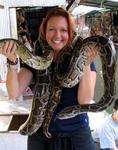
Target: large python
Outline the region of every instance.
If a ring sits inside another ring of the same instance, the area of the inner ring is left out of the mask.
[[[86,65],[89,59],[89,56],[87,51],[87,47],[94,47],[94,50],[97,51],[100,56],[102,64],[103,77],[104,81],[104,93],[98,103],[92,104],[82,105],[74,106],[67,108],[58,114],[57,117],[61,119],[70,118],[75,116],[83,112],[92,111],[90,112],[95,112],[100,111],[105,109],[114,101],[115,79],[115,70],[116,64],[115,53],[115,49],[112,42],[107,38],[102,36],[92,36],[94,37],[89,37],[83,40],[82,39],[78,37],[76,38],[71,46],[64,50],[58,59],[55,64],[55,67],[52,67],[51,62],[52,59],[49,61],[50,63],[46,66],[44,70],[38,71],[38,79],[33,100],[31,113],[29,116],[27,121],[21,126],[19,130],[21,134],[26,134],[30,135],[37,131],[41,126],[43,127],[43,131],[47,137],[51,137],[51,135],[48,131],[49,126],[53,113],[57,106],[59,102],[62,90],[62,87],[72,87],[79,83],[80,80],[83,74],[83,66]],[[0,43],[4,41],[6,41],[6,39],[2,40],[0,40]],[[43,66],[42,62],[40,62],[40,65]],[[19,55],[22,60],[23,60],[21,55]],[[26,60],[24,62],[28,64],[29,65]],[[45,48],[48,48],[47,44]],[[25,47],[23,48],[27,51]],[[20,51],[19,49],[16,51]],[[44,67],[40,67],[41,69]],[[16,40],[15,41],[18,43]]]
[[[105,109],[114,101],[115,87],[115,78],[116,60],[116,51],[113,42],[109,39],[105,37],[101,36],[93,36],[85,39],[83,41],[82,49],[80,49],[80,51],[82,50],[82,52],[86,50],[86,46],[93,47],[98,53],[101,59],[102,65],[102,69],[104,84],[104,91],[103,95],[100,100],[96,103],[90,104],[79,105],[67,107],[58,114],[57,113],[57,118],[60,119],[66,119],[74,117],[84,112],[96,112],[101,111]],[[81,78],[78,78],[78,82],[79,80]],[[65,83],[64,84],[65,86]]]
[[[53,58],[53,53],[52,49],[48,46],[48,49],[45,51],[44,51],[42,56],[37,56],[32,53],[22,42],[16,39],[8,38],[4,38],[6,39],[0,39],[0,48],[2,48],[7,41],[11,40],[16,42],[17,49],[16,50],[16,55],[18,55],[24,63],[25,63],[29,66],[35,69],[39,70],[43,70],[49,67],[52,62]]]
[[[58,93],[61,94],[61,88],[64,87],[72,87],[79,83],[80,80],[83,74],[83,66],[86,65],[89,59],[89,55],[87,51],[87,46],[91,47],[96,51],[97,51],[101,59],[102,64],[102,68],[104,84],[104,93],[98,103],[92,104],[81,105],[71,106],[66,108],[60,112],[57,116],[58,119],[66,119],[74,117],[81,113],[86,112],[96,112],[101,111],[105,109],[114,101],[115,81],[116,57],[116,53],[115,48],[112,41],[109,39],[105,37],[101,36],[92,36],[82,40],[78,37],[74,46],[74,48],[67,48],[65,52],[63,52],[61,56],[57,60],[54,72],[54,80],[55,78],[53,94],[50,99],[51,99],[48,104],[47,109],[46,116],[43,123],[43,128],[44,132],[47,137],[51,137],[50,133],[48,131],[49,126],[53,113],[56,108],[56,107],[59,102],[60,98],[58,94]]]

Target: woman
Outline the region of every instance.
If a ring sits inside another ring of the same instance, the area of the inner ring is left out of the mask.
[[[92,139],[90,130],[89,126],[88,117],[86,113],[84,113],[73,118],[64,120],[55,119],[55,115],[61,110],[68,106],[80,104],[88,104],[93,97],[96,77],[95,67],[93,63],[90,65],[83,67],[84,74],[79,83],[75,87],[69,88],[62,88],[62,92],[59,105],[57,107],[53,115],[49,128],[49,130],[52,135],[51,139],[46,138],[41,128],[35,133],[28,137],[28,150],[81,150],[85,150],[89,149],[91,150],[95,150],[94,143]],[[57,58],[60,57],[60,53],[68,46],[70,45],[73,37],[73,29],[72,20],[68,12],[61,8],[55,8],[48,13],[46,17],[43,21],[41,25],[40,30],[41,38],[46,41],[51,47],[54,51],[54,63],[56,63]],[[30,83],[35,76],[36,75],[33,69],[29,67],[25,66],[18,72],[14,69],[13,65],[17,64],[17,62],[14,54],[16,49],[16,44],[12,41],[5,43],[4,49],[1,50],[2,52],[7,58],[10,65],[7,76],[7,87],[10,98],[14,99],[22,94],[26,88]],[[88,48],[89,54],[92,60],[96,56],[95,52]]]

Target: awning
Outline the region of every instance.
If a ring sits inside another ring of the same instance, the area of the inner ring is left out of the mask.
[[[7,5],[7,7],[32,7],[35,6],[33,7],[38,6],[54,6],[61,5],[65,5],[66,1],[67,0],[4,0],[5,5]]]

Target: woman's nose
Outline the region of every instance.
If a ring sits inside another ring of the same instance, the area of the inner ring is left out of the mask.
[[[61,35],[61,32],[58,30],[55,31],[55,36],[58,37],[62,36]]]

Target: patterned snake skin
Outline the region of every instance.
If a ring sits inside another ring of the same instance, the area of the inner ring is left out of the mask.
[[[17,47],[16,54],[20,57],[22,61],[31,67],[35,69],[42,70],[43,70],[49,67],[52,62],[53,58],[53,53],[52,49],[48,46],[48,50],[47,48],[46,50],[41,57],[39,56],[37,56],[30,52],[28,49],[24,44],[23,46],[23,43],[16,39],[6,38],[8,39],[0,39],[0,47],[3,47],[5,43],[6,42],[10,40],[12,40],[16,42]]]
[[[113,43],[109,39],[102,36],[92,36],[94,37],[89,37],[83,40],[83,42],[78,36],[78,38],[75,45],[74,44],[74,48],[67,48],[67,49],[57,61],[57,63],[55,67],[54,75],[55,82],[53,94],[51,98],[50,97],[51,101],[49,101],[47,109],[46,116],[43,123],[43,130],[45,134],[47,137],[51,137],[50,133],[48,131],[49,125],[54,111],[56,107],[59,102],[60,98],[57,94],[61,94],[61,87],[72,87],[76,85],[80,80],[83,74],[82,67],[86,64],[89,59],[89,55],[86,50],[87,47],[93,47],[98,53],[101,59],[102,64],[102,68],[104,84],[104,93],[98,103],[93,104],[79,105],[67,107],[58,114],[57,113],[57,118],[62,119],[66,119],[74,117],[81,113],[86,112],[96,112],[101,111],[105,109],[114,101],[115,81],[115,76],[116,60],[115,56],[116,52]],[[66,65],[63,64],[66,63]],[[70,51],[68,50],[71,49]]]
[[[91,36],[93,37],[89,37],[83,40],[82,50],[83,52],[86,48],[86,46],[93,47],[98,53],[101,59],[102,64],[102,68],[104,84],[104,93],[100,100],[97,103],[93,104],[89,104],[73,106],[67,107],[58,114],[57,113],[57,118],[62,119],[66,119],[74,117],[84,112],[96,112],[101,111],[105,109],[114,101],[115,85],[115,74],[116,64],[116,60],[115,56],[116,54],[115,48],[112,41],[109,39],[102,36]]]
[[[51,136],[51,135],[48,131],[49,125],[54,111],[59,103],[62,90],[62,87],[72,87],[79,83],[80,80],[83,75],[83,66],[87,64],[88,64],[90,57],[89,59],[89,54],[87,50],[87,46],[95,48],[94,49],[99,55],[101,59],[104,84],[104,93],[98,103],[92,104],[81,105],[73,106],[66,108],[58,114],[56,115],[60,119],[64,119],[71,118],[81,113],[91,111],[91,112],[95,112],[100,111],[105,109],[114,101],[115,81],[116,55],[115,49],[113,44],[109,39],[102,36],[92,36],[94,37],[89,37],[85,39],[84,40],[79,37],[75,37],[71,46],[65,49],[57,60],[53,65],[52,61],[53,57],[52,59],[51,49],[49,54],[51,56],[46,65],[44,65],[42,61],[39,62],[40,66],[39,70],[37,70],[37,78],[38,80],[36,84],[35,91],[33,99],[32,108],[31,112],[26,122],[21,126],[19,130],[21,134],[28,135],[35,133],[42,125],[43,131],[48,138],[52,137]],[[17,53],[22,60],[27,64],[29,64],[26,56],[25,59],[21,53],[22,52],[27,51],[25,47],[21,46],[21,42],[20,44],[17,40],[15,40],[18,45],[18,47],[23,47],[23,49],[18,48]],[[29,66],[36,68],[37,69],[38,69],[38,65],[33,62]],[[6,41],[5,38],[4,40],[0,40],[0,43],[4,41]],[[46,51],[48,47],[46,44]]]

